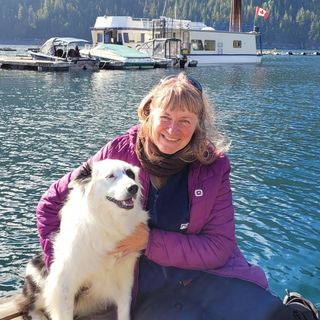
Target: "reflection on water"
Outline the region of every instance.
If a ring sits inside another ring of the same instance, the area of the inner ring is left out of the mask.
[[[292,57],[266,57],[262,64],[246,66],[237,65],[196,68],[185,70],[203,84],[204,90],[216,107],[217,119],[220,129],[233,142],[229,154],[232,164],[232,181],[236,211],[237,235],[240,246],[249,260],[262,266],[267,273],[272,290],[282,297],[285,288],[301,292],[314,301],[320,303],[320,258],[319,185],[320,157],[319,138],[320,65],[317,57]],[[113,137],[137,122],[136,109],[142,97],[164,76],[178,71],[157,69],[142,71],[103,71],[96,73],[47,73],[20,71],[0,70],[0,138],[1,144],[0,167],[0,249],[0,295],[19,287],[24,263],[34,252],[39,250],[34,213],[38,199],[50,183],[85,160]]]

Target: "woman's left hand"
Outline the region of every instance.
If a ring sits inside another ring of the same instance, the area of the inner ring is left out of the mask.
[[[147,225],[143,223],[142,223],[137,226],[132,234],[131,234],[126,238],[119,242],[115,249],[115,250],[112,251],[107,254],[117,256],[121,258],[133,252],[137,252],[145,249],[147,246],[149,235],[149,229]]]

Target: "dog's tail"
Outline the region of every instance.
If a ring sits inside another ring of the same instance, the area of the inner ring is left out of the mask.
[[[39,292],[40,291],[35,282],[32,278],[33,277],[29,275],[25,277],[25,282],[24,284],[22,293],[17,296],[15,300],[18,310],[23,314],[27,314],[30,312],[29,311],[33,310],[35,305],[37,301],[37,296]]]
[[[17,308],[19,312],[23,314],[27,314],[33,310],[42,309],[44,305],[42,295],[45,280],[47,276],[48,271],[45,265],[44,260],[42,256],[36,256],[29,261],[27,265],[23,288],[22,293],[16,296],[15,303]]]

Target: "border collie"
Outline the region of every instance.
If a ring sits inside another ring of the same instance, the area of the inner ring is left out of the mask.
[[[147,223],[147,213],[141,208],[141,189],[138,179],[138,168],[123,161],[106,159],[89,165],[84,165],[78,175],[69,185],[70,191],[67,199],[60,213],[61,222],[59,231],[53,238],[54,257],[49,271],[46,267],[42,257],[35,257],[27,264],[25,281],[23,292],[25,303],[19,308],[33,319],[72,320],[74,316],[84,316],[105,309],[108,305],[115,304],[117,308],[117,320],[129,320],[132,288],[134,279],[134,269],[139,253],[137,252],[121,257],[108,254],[114,250],[118,242],[130,235],[140,223]]]

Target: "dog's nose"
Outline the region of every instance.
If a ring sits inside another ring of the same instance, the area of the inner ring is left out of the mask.
[[[134,185],[132,185],[127,189],[128,191],[131,195],[135,195],[138,191],[138,187],[135,183]]]

